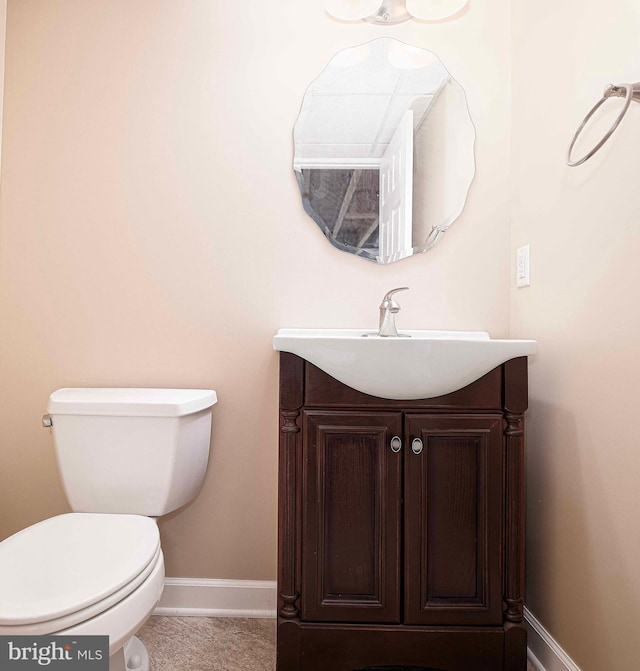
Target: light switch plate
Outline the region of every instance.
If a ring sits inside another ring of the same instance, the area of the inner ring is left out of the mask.
[[[530,247],[528,244],[517,249],[516,283],[516,286],[520,288],[526,286],[530,286]]]

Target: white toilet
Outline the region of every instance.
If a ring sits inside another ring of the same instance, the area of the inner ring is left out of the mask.
[[[50,396],[45,425],[52,424],[55,447],[64,488],[73,513],[55,516],[14,534],[0,544],[0,635],[109,635],[110,671],[145,671],[149,662],[143,644],[134,635],[151,614],[163,590],[164,564],[156,518],[179,508],[197,497],[205,476],[209,454],[212,408],[217,401],[216,391],[175,389],[86,389],[60,389]]]

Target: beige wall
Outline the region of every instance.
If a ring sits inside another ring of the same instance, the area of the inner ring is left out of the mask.
[[[268,579],[275,578],[277,411],[277,359],[270,340],[279,326],[374,326],[381,297],[390,287],[408,285],[398,322],[406,327],[483,328],[500,337],[508,332],[508,0],[482,1],[456,22],[439,25],[409,23],[390,28],[337,24],[324,15],[320,1],[240,2],[202,0],[8,0],[2,195],[0,205],[0,394],[0,537],[67,508],[56,470],[49,432],[39,426],[50,391],[62,386],[138,385],[214,387],[218,392],[210,469],[199,500],[161,523],[169,576]],[[305,88],[337,50],[381,36],[392,36],[434,50],[466,90],[478,135],[476,150],[478,171],[464,214],[432,252],[381,268],[333,249],[303,211],[292,169],[292,130]]]
[[[2,132],[2,107],[4,88],[4,72],[5,50],[4,48],[6,39],[6,22],[7,0],[0,0],[0,153],[1,155]]]
[[[636,1],[546,0],[535,3],[513,0],[513,37],[512,247],[531,243],[532,287],[511,292],[511,335],[537,338],[540,347],[530,369],[531,408],[528,417],[528,560],[527,605],[584,671],[628,671],[639,667],[640,639],[637,634],[640,617],[640,525],[637,512],[640,507],[640,439],[637,428],[640,370],[640,315],[638,311],[638,260],[640,256],[640,201],[637,197],[640,171],[640,106],[634,105],[613,138],[596,156],[578,169],[564,166],[566,148],[578,125],[609,82],[638,81],[640,72],[640,6]],[[598,124],[601,134],[621,107],[619,101],[608,104]]]

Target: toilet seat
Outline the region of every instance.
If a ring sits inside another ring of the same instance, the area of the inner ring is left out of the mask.
[[[96,616],[123,600],[142,585],[163,563],[157,526],[151,518],[135,515],[88,513],[70,513],[51,518],[19,532],[0,543],[0,593],[3,597],[0,603],[0,634],[47,634],[69,628]]]

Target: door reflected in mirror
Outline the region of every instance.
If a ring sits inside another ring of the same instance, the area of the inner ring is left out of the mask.
[[[334,246],[376,263],[390,263],[430,249],[462,212],[475,171],[474,151],[475,131],[469,113],[464,91],[432,52],[407,45],[392,38],[380,38],[366,44],[339,52],[306,91],[294,130],[294,170],[301,191],[304,208]]]

